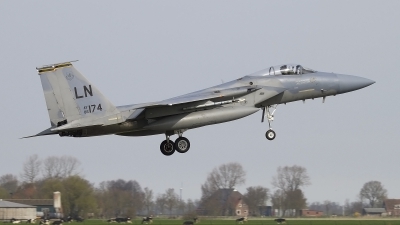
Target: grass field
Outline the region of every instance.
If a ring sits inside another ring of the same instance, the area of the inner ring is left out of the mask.
[[[292,219],[288,218],[286,222],[287,225],[400,225],[400,220],[380,219],[372,219],[368,220],[364,219],[348,219],[350,220],[342,219],[331,219],[327,220],[309,219]],[[197,225],[235,225],[236,223],[234,219],[201,219],[200,223],[197,223]],[[154,219],[152,225],[180,225],[185,221],[176,219]],[[243,224],[266,225],[274,225],[278,224],[272,219],[265,219],[259,220],[250,218],[248,222]],[[104,220],[87,220],[82,223],[74,223],[78,224],[99,225],[104,225],[109,224]],[[141,219],[135,219],[131,221],[134,224],[141,224]]]

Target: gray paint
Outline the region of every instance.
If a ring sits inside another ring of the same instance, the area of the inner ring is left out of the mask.
[[[289,64],[271,67],[241,78],[209,88],[161,101],[121,107],[115,107],[98,89],[73,67],[72,62],[65,62],[37,68],[40,76],[52,127],[36,136],[55,134],[62,136],[85,137],[114,134],[128,136],[135,136],[165,133],[168,141],[172,134],[177,134],[181,137],[186,130],[230,121],[245,117],[263,109],[263,119],[266,112],[270,130],[266,133],[270,140],[275,138],[275,132],[270,132],[273,113],[268,110],[274,105],[296,101],[331,96],[356,90],[371,85],[374,81],[360,77],[348,75],[320,72]]]

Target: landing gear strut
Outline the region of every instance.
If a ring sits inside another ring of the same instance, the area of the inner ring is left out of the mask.
[[[273,106],[268,106],[263,108],[262,122],[264,122],[264,118],[267,117],[269,128],[265,135],[268,140],[274,140],[276,136],[276,135],[275,131],[272,130],[271,125],[271,124],[274,119],[274,114],[278,105],[271,105]],[[273,109],[272,112],[269,110]],[[266,112],[266,116],[265,114]]]
[[[161,153],[167,156],[169,156],[173,154],[176,151],[180,153],[185,153],[189,150],[190,146],[190,143],[188,139],[184,137],[182,137],[183,132],[181,131],[177,131],[176,133],[180,136],[175,140],[175,144],[174,142],[170,140],[170,136],[166,134],[166,140],[163,141],[160,146]]]

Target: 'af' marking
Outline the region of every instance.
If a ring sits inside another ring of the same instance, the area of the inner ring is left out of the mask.
[[[88,85],[88,88],[87,86],[83,86],[84,92],[85,97],[88,97],[88,93],[91,96],[93,96],[93,93],[91,85]],[[78,95],[77,90],[77,89],[78,88],[74,87],[75,95],[76,99],[83,98],[83,95]]]
[[[69,73],[65,76],[67,80],[72,80],[74,77],[75,76],[71,73]]]

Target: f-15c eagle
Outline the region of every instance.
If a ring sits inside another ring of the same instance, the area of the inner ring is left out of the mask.
[[[262,109],[262,122],[267,119],[269,127],[265,135],[268,140],[273,140],[277,135],[271,128],[275,110],[279,104],[308,99],[320,98],[324,101],[327,96],[333,96],[360,89],[375,83],[371,80],[355,76],[315,71],[297,64],[287,64],[268,68],[242,77],[232,81],[198,91],[172,98],[156,102],[119,106],[114,105],[90,82],[72,65],[73,61],[48,65],[36,68],[40,77],[50,119],[51,127],[31,137],[57,134],[62,137],[85,137],[114,134],[124,136],[139,136],[165,134],[166,138],[160,145],[160,149],[163,154],[169,156],[175,152],[186,153],[190,147],[190,143],[188,139],[182,136],[185,131],[196,128],[230,121],[245,117]],[[175,134],[179,135],[175,142],[171,140],[170,136]]]

